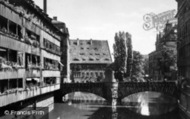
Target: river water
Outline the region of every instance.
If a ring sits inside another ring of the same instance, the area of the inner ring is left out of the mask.
[[[66,103],[55,103],[54,106],[54,110],[49,113],[49,119],[180,119],[179,116],[177,105],[177,100],[173,99],[174,98],[159,93],[151,92],[144,92],[142,93],[134,94],[127,97],[122,100],[122,104],[117,106],[113,106],[106,104],[106,102],[99,97],[91,96],[91,100],[87,95],[92,95],[90,94],[82,94],[73,95],[72,93],[73,99],[78,99],[74,101],[70,101]],[[86,99],[84,97],[88,98],[87,101],[83,101]]]

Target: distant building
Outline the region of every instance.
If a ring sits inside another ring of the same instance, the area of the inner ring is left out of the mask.
[[[0,101],[0,107],[6,106],[10,104],[25,100],[37,96],[49,93],[60,89],[60,81],[61,73],[60,71],[62,66],[60,62],[61,60],[61,44],[63,32],[56,28],[52,23],[52,19],[41,9],[31,0],[0,0]],[[48,106],[47,104],[42,106]]]
[[[52,23],[62,32],[61,37],[61,46],[60,44],[61,48],[60,46],[61,50],[60,48],[61,52],[61,63],[63,64],[61,74],[61,82],[70,82],[70,72],[69,57],[69,33],[68,29],[65,24],[66,23],[57,20],[57,17],[53,17]]]
[[[168,22],[165,27],[163,32],[162,32],[157,35],[156,44],[156,50],[149,54],[149,73],[150,77],[151,77],[155,80],[162,80],[165,78],[169,79],[167,80],[172,80],[176,79],[177,74],[176,69],[177,71],[177,61],[174,63],[170,65],[169,66],[169,62],[168,64],[166,63],[170,61],[168,60],[170,59],[167,54],[168,53],[170,52],[170,56],[177,56],[177,22],[171,23]]]
[[[104,81],[105,75],[105,70],[108,65],[112,63],[112,60],[108,43],[107,41],[97,40],[82,40],[76,39],[78,40],[70,40],[70,68],[71,72],[70,76],[72,81],[75,82],[97,82]]]
[[[159,68],[157,62],[157,53],[158,52],[154,51],[150,53],[149,56],[149,77],[150,77],[155,80],[158,80],[162,78],[158,76],[161,76],[159,75],[160,73],[159,72]]]
[[[188,0],[176,0],[178,3],[178,11],[177,15],[178,21],[178,45],[177,49],[178,53],[178,64],[177,62],[178,68],[178,73],[180,81],[182,84],[183,89],[181,89],[180,100],[179,106],[182,111],[186,115],[184,119],[189,119],[190,117],[190,1]],[[185,80],[182,81],[183,77]]]
[[[144,75],[147,76],[148,76],[149,72],[149,55],[141,55],[143,56],[144,68],[143,66],[144,70]]]

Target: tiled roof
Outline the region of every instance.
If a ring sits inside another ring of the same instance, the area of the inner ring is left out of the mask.
[[[105,63],[112,63],[112,61],[109,46],[107,41],[105,40],[82,40],[76,39],[78,40],[70,40],[70,62],[73,63]]]

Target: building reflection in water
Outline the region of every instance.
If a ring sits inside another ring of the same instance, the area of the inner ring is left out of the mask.
[[[149,104],[147,100],[145,100],[143,95],[139,95],[137,103],[138,102],[140,105],[139,109],[138,107],[139,111],[138,113],[142,113],[140,114],[145,115],[149,116],[150,114],[149,109],[149,105],[147,104]]]
[[[112,112],[112,108],[104,107],[105,108],[101,108],[92,115],[85,115],[90,117],[87,119],[127,119],[125,118],[130,119],[179,119],[177,110],[175,110],[166,114],[160,115],[148,115],[150,116],[141,115],[137,113],[126,108],[117,108],[117,111]]]
[[[129,105],[133,107],[129,109],[132,110],[142,115],[148,116],[151,115],[161,115],[165,113],[170,112],[176,108],[177,108],[177,100],[175,98],[164,95],[160,93],[152,92],[140,92],[142,93],[135,94],[125,98],[123,100],[124,105]]]
[[[123,104],[119,106],[115,106],[107,105],[102,103],[94,102],[71,102],[67,104],[65,103],[61,103],[55,104],[55,108],[54,109],[50,114],[50,118],[53,119],[57,119],[61,118],[68,119],[127,119],[176,119],[180,119],[179,116],[178,110],[175,99],[170,98],[161,94],[153,92],[143,92],[145,93],[141,93],[133,95],[123,99]]]

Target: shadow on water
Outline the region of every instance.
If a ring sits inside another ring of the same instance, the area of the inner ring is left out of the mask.
[[[95,101],[96,102],[90,101],[81,101],[76,103],[75,101],[73,102],[71,101],[67,103],[59,103],[55,104],[55,108],[50,114],[50,119],[62,119],[60,118],[67,119],[127,119],[176,119],[180,119],[179,116],[177,105],[176,103],[177,101],[171,97],[166,96],[162,94],[153,92],[142,92],[144,93],[140,93],[132,95],[127,97],[122,100],[122,105],[114,106],[108,105],[104,103]],[[88,98],[90,97],[85,95],[85,96],[82,96],[83,100],[84,98]]]
[[[134,111],[139,114],[148,116],[151,115],[161,115],[172,111],[177,108],[177,100],[174,98],[160,93],[152,92],[140,92],[142,93],[134,94],[123,99],[123,105],[133,106],[135,108],[130,108],[130,110]]]
[[[147,116],[136,113],[135,112],[130,110],[126,108],[120,108],[114,109],[114,112],[112,108],[106,107],[102,107],[104,108],[101,108],[97,111],[91,115],[84,115],[88,117],[88,119],[127,119],[125,118],[130,119],[179,119],[178,115],[178,111],[177,109],[172,111],[173,112],[170,112],[166,114],[161,115]]]

